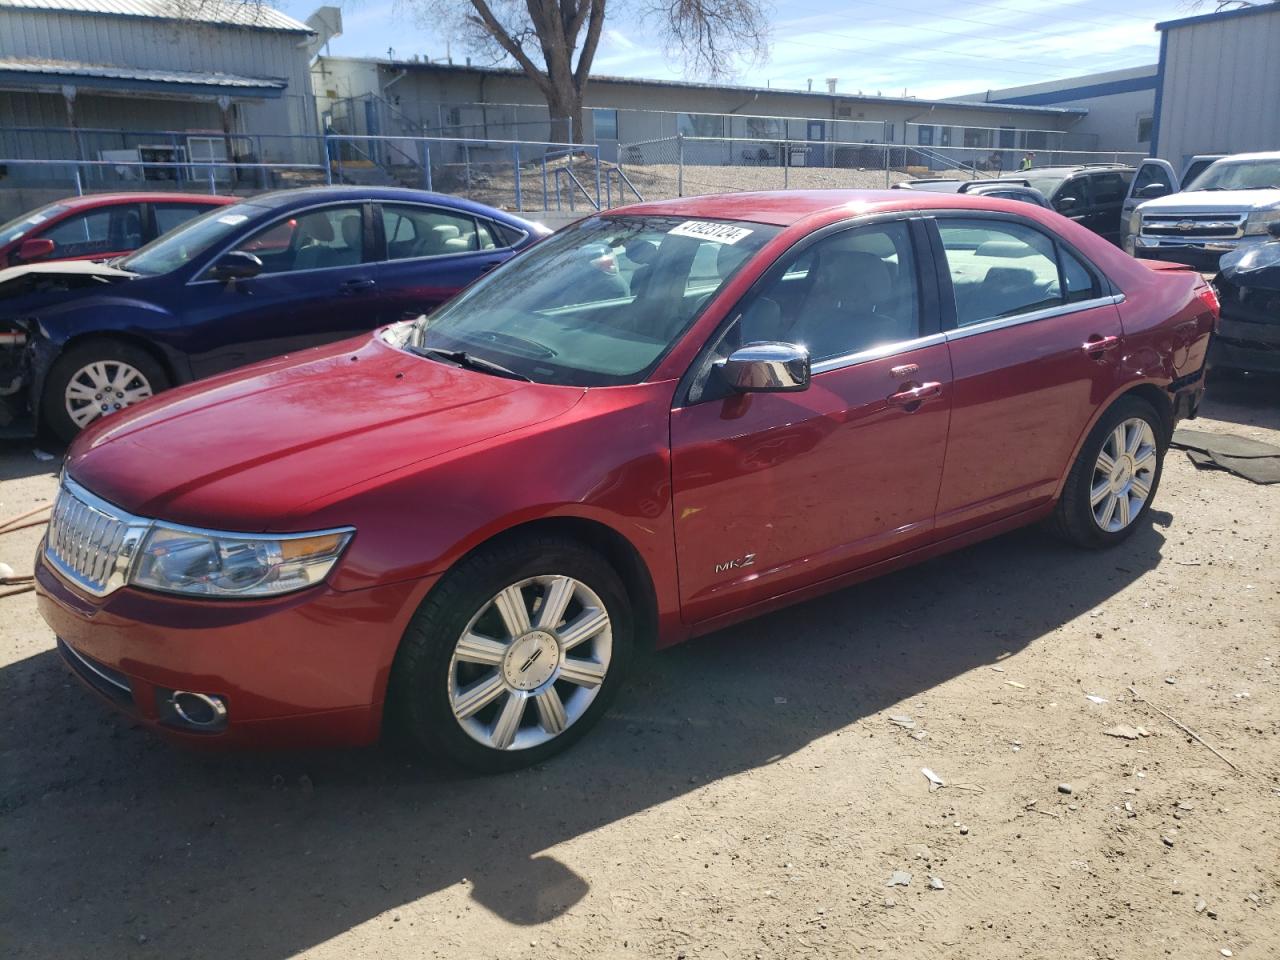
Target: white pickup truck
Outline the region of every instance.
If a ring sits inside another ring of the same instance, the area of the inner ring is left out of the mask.
[[[1216,270],[1219,257],[1243,244],[1267,239],[1269,225],[1280,221],[1280,152],[1229,155],[1214,161],[1180,191],[1143,201],[1143,191],[1161,192],[1153,173],[1162,169],[1169,184],[1174,183],[1172,167],[1164,160],[1152,159],[1144,161],[1135,177],[1133,198],[1136,202],[1124,225],[1123,247],[1136,257],[1180,262],[1205,270]],[[1149,166],[1148,186],[1139,186],[1139,179]]]

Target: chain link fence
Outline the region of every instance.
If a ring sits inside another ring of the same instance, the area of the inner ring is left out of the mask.
[[[841,142],[794,139],[716,138],[676,136],[619,145],[618,165],[646,200],[726,192],[797,189],[884,189],[902,181],[925,178],[956,178],[969,179],[1017,176],[1021,158],[1017,151],[982,148],[951,148],[947,150],[883,142]],[[1037,166],[1088,164],[1136,164],[1146,155],[1135,153],[1059,150],[1039,150],[1035,160]]]

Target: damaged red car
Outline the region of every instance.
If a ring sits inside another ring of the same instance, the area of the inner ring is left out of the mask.
[[[1145,523],[1174,423],[1196,413],[1218,302],[1197,272],[1144,265],[1052,211],[990,198],[905,192],[824,192],[712,196],[636,205],[586,218],[511,259],[432,315],[179,388],[96,422],[72,445],[36,573],[39,604],[69,665],[90,687],[143,723],[188,742],[266,745],[366,744],[394,725],[425,751],[489,772],[534,763],[564,748],[600,719],[638,647],[665,646],[1039,520],[1082,548],[1112,547]]]

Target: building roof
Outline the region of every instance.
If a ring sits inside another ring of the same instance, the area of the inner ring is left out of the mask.
[[[926,107],[942,107],[960,109],[998,110],[1042,114],[1082,116],[1088,113],[1083,108],[1030,106],[873,95],[843,92],[811,91],[793,89],[623,77],[591,74],[591,84],[626,84],[674,90],[720,90],[741,93],[807,97],[825,101],[845,101]],[[445,73],[524,77],[524,71],[518,68],[494,67],[357,57],[321,57],[327,59],[370,63],[394,69]]]
[[[179,94],[222,94],[273,98],[281,95],[288,85],[286,79],[251,77],[215,72],[196,72],[161,69],[144,69],[59,60],[0,58],[0,88],[17,86],[23,88],[68,84],[88,88],[94,87],[112,90],[131,90],[169,88]]]
[[[1178,19],[1155,23],[1155,30],[1162,31],[1216,21],[1263,14],[1280,14],[1280,3],[1260,3],[1256,5],[1224,10]]]
[[[186,21],[272,31],[308,34],[313,32],[308,26],[273,8],[242,0],[0,0],[0,11],[7,9],[35,10],[53,13],[85,14]]]

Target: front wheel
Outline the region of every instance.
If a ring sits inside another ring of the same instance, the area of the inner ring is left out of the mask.
[[[1121,397],[1104,415],[1087,438],[1067,479],[1053,518],[1053,526],[1060,535],[1079,546],[1094,548],[1109,546],[1131,535],[1149,509],[1158,487],[1167,443],[1163,423],[1154,408],[1140,397]]]
[[[440,582],[410,622],[393,667],[390,695],[390,715],[417,746],[481,772],[503,772],[536,763],[568,747],[600,719],[629,664],[632,644],[632,615],[624,585],[603,557],[571,540],[537,537],[482,550],[463,561]]]
[[[160,363],[146,351],[129,343],[108,339],[97,339],[74,345],[59,356],[50,370],[42,399],[42,414],[45,424],[59,439],[69,443],[78,432],[101,417],[143,400],[169,387],[169,379]]]

